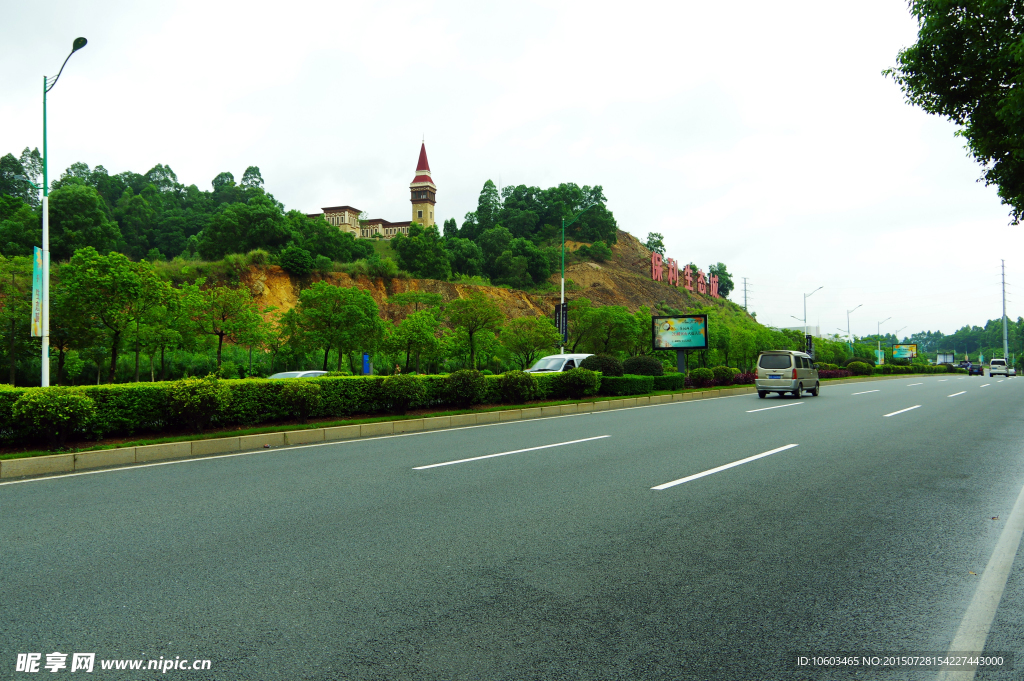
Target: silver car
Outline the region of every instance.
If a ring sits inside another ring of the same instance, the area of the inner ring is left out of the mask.
[[[780,394],[791,393],[797,398],[801,398],[804,391],[815,397],[819,395],[820,386],[818,373],[814,366],[812,358],[805,352],[781,350],[779,351],[766,351],[759,354],[757,365],[757,376],[755,382],[759,398],[765,398],[770,391]]]
[[[270,379],[282,379],[305,378],[314,378],[326,375],[328,371],[311,370],[307,371],[293,371],[276,373],[268,377]]]

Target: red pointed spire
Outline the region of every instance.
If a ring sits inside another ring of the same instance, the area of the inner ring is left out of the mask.
[[[421,148],[418,161],[417,168],[416,167],[417,174],[421,171],[426,171],[429,173],[430,170],[425,149],[425,143],[421,143]]]

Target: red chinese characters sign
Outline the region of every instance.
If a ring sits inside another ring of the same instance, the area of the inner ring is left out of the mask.
[[[706,274],[700,269],[695,270],[687,264],[682,271],[682,282],[686,290],[693,291],[716,298],[720,297],[718,291],[719,277],[714,274]],[[660,253],[652,252],[651,257],[651,275],[653,281],[664,281],[664,269],[667,269],[667,283],[678,287],[680,283],[680,274],[677,261],[671,258],[665,260]]]

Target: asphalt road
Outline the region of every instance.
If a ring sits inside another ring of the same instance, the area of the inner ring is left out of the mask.
[[[17,653],[94,652],[98,662],[91,678],[264,679],[732,679],[935,678],[936,671],[797,668],[797,655],[944,653],[949,649],[1024,484],[1024,380],[942,376],[824,386],[820,398],[735,397],[278,450],[0,485],[0,678],[35,678],[15,671]],[[1017,672],[979,672],[976,679],[1024,679],[1024,559],[1016,556],[985,649],[1017,654]],[[99,659],[210,659],[210,671],[101,671]],[[651,489],[788,445],[797,446],[662,489]]]

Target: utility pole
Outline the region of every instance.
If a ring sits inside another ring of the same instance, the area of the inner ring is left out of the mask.
[[[1006,293],[1005,288],[1006,284],[1005,279],[1005,260],[1001,260],[1002,268],[1002,319],[1003,341],[1003,347],[1004,351],[1003,356],[1004,360],[1008,358],[1008,342],[1007,327],[1006,304]]]
[[[743,276],[743,288],[744,302],[743,306],[745,311],[748,311],[747,302],[747,278]]]

